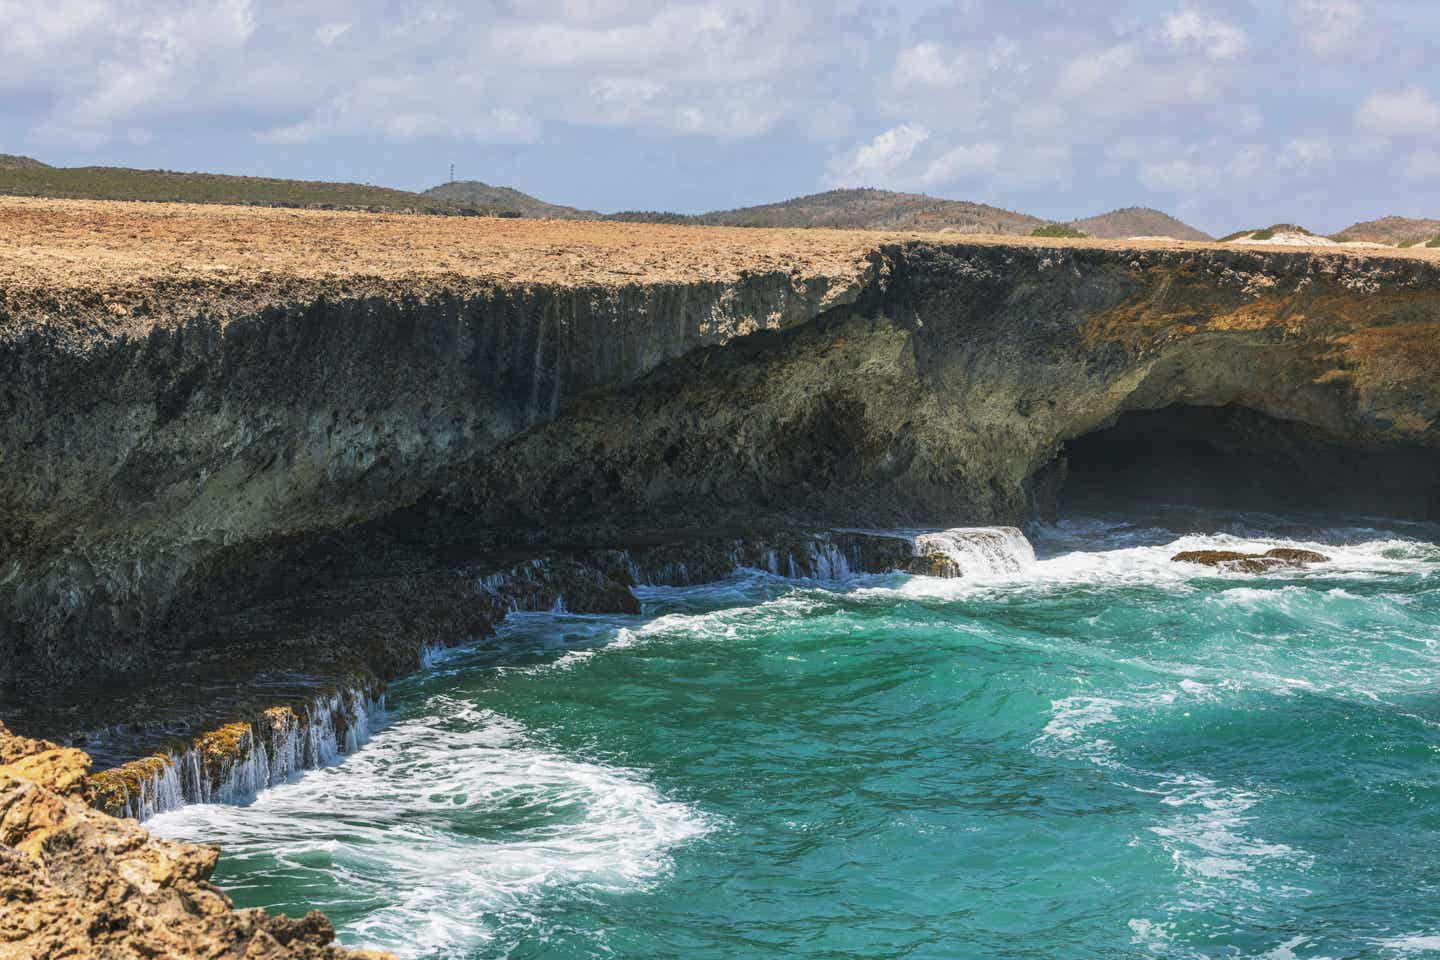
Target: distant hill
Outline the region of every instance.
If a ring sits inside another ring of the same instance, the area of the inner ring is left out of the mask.
[[[41,196],[56,198],[250,204],[315,208],[568,219],[593,219],[721,226],[895,230],[1012,235],[1082,235],[1119,239],[1135,236],[1162,236],[1188,240],[1209,240],[1205,234],[1160,211],[1146,208],[1128,208],[1066,224],[980,203],[871,188],[833,190],[774,203],[693,215],[654,211],[630,211],[607,215],[590,210],[547,202],[515,189],[472,180],[441,184],[419,193],[363,184],[107,167],[53,167],[28,157],[0,154],[0,195]]]
[[[600,219],[602,215],[598,212],[549,203],[509,187],[490,185],[480,181],[468,180],[449,182],[424,191],[423,196],[443,201],[456,203],[494,211],[515,214],[529,218],[580,219]]]
[[[1056,233],[1060,227],[1093,237],[1120,239],[1136,236],[1161,236],[1184,240],[1208,241],[1214,238],[1156,209],[1128,208],[1062,225],[1029,215],[969,201],[948,200],[920,194],[863,188],[830,191],[776,203],[696,215],[634,211],[611,215],[611,219],[651,222],[764,227],[824,227],[854,229],[941,231],[1014,235],[1074,235]]]
[[[1415,245],[1440,237],[1440,220],[1408,218],[1397,216],[1389,216],[1378,219],[1354,224],[1341,231],[1337,236],[1352,240],[1377,242],[1392,245]]]
[[[1123,239],[1133,237],[1168,237],[1181,240],[1200,241],[1210,241],[1214,238],[1161,211],[1150,208],[1130,207],[1086,219],[1071,221],[1070,226],[1089,236],[1104,239]]]
[[[321,208],[442,213],[480,213],[455,204],[406,191],[361,184],[105,167],[54,168],[27,157],[0,156],[0,195],[55,197],[53,198],[251,204]]]
[[[25,169],[48,169],[48,165],[29,157],[9,154],[0,154],[0,170]]]
[[[905,193],[868,188],[831,190],[776,203],[707,213],[691,217],[660,215],[664,221],[726,226],[941,231],[1027,235],[1048,222],[1039,218],[978,203],[941,199],[922,194]],[[637,219],[645,215],[621,214],[618,219]]]

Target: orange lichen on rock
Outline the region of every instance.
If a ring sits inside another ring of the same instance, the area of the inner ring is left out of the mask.
[[[86,805],[78,788],[90,760],[83,752],[14,736],[0,724],[0,863],[0,960],[58,957],[115,960],[265,957],[280,960],[377,960],[385,955],[335,946],[333,926],[317,911],[298,921],[257,910],[235,910],[229,898],[208,882],[218,856],[217,848],[153,838],[137,822],[115,819]]]

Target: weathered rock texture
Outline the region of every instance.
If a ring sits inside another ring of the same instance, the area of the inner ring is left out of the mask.
[[[258,957],[303,960],[380,959],[386,955],[334,946],[334,930],[317,911],[298,921],[258,910],[235,910],[231,901],[208,881],[218,856],[217,848],[156,839],[132,821],[117,820],[89,807],[79,795],[90,760],[83,752],[15,736],[0,724],[0,959],[60,958],[119,960],[162,957],[236,960]]]
[[[1327,562],[1330,558],[1318,552],[1292,548],[1275,548],[1261,553],[1250,553],[1235,551],[1211,550],[1181,552],[1172,557],[1172,561],[1214,567],[1222,571],[1253,574],[1289,569],[1303,569],[1315,563]]]
[[[400,530],[430,545],[483,542],[535,555],[556,543],[617,546],[656,530],[771,529],[781,522],[823,525],[1018,523],[1053,506],[1067,441],[1112,424],[1124,414],[1178,404],[1240,407],[1304,433],[1286,452],[1299,474],[1313,450],[1332,447],[1431,465],[1440,437],[1440,264],[1435,259],[1157,244],[992,242],[829,233],[800,234],[603,225],[369,221],[345,215],[143,211],[121,205],[1,204],[15,256],[0,276],[0,663],[11,672],[81,673],[159,663],[173,638],[191,633],[207,592],[285,594],[301,546],[341,531]],[[1435,509],[1434,472],[1407,470],[1394,505],[1414,513]],[[87,237],[95,259],[87,272],[66,272]],[[236,268],[269,262],[255,250],[275,252],[271,274]],[[349,534],[347,549],[365,554],[364,538]]]

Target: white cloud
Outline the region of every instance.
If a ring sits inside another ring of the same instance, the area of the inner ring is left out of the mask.
[[[855,155],[855,166],[860,169],[888,171],[909,159],[916,149],[930,137],[930,131],[921,125],[902,124],[877,136],[869,143],[858,148]]]
[[[1021,129],[1031,131],[1041,131],[1056,128],[1064,122],[1064,115],[1058,105],[1046,102],[1037,102],[1018,107],[1013,113],[1014,124]]]
[[[1365,18],[1364,7],[1356,0],[1295,0],[1292,6],[1292,17],[1307,45],[1315,52],[1321,54],[1330,54],[1348,47],[1357,34]]]
[[[316,28],[313,34],[314,41],[324,47],[329,47],[351,30],[351,24],[347,22],[327,22]]]
[[[376,73],[354,81],[299,120],[281,124],[258,134],[263,139],[284,143],[298,143],[337,133],[374,132],[395,140],[410,140],[432,137],[460,137],[485,142],[530,143],[539,137],[540,123],[533,117],[511,106],[485,106],[486,78],[474,74],[448,71],[441,75],[434,72],[427,74],[394,74]],[[432,92],[443,88],[447,95],[439,98]]]
[[[1250,177],[1261,171],[1264,166],[1266,151],[1264,147],[1259,145],[1250,145],[1240,149],[1231,160],[1226,168],[1229,175],[1237,179]]]
[[[975,69],[963,53],[948,54],[937,43],[919,43],[901,51],[892,74],[892,81],[897,88],[905,89],[953,87],[974,76]]]
[[[930,162],[918,179],[918,183],[925,186],[933,186],[950,183],[963,177],[995,169],[1003,151],[999,144],[992,142],[984,142],[977,144],[952,148]]]
[[[655,105],[666,89],[663,83],[653,78],[601,76],[590,83],[590,92],[596,111],[592,119],[603,124],[625,125],[642,120],[655,109]]]
[[[1420,179],[1440,179],[1440,151],[1429,150],[1416,153],[1409,158],[1406,167],[1406,172],[1409,177]]]
[[[998,37],[992,42],[987,57],[987,65],[992,71],[1011,70],[1018,73],[1024,73],[1029,67],[1019,59],[1021,51],[1020,46],[1010,37]]]
[[[659,122],[678,132],[727,138],[739,138],[756,136],[770,130],[783,115],[779,108],[768,108],[763,97],[756,96],[752,93],[740,92],[727,100],[722,97],[712,97],[703,105],[683,104]]]
[[[931,130],[919,124],[903,124],[885,131],[830,164],[830,180],[833,184],[854,186],[890,181],[914,154],[918,147],[930,138]]]
[[[1259,130],[1263,125],[1264,121],[1262,115],[1258,109],[1248,106],[1231,108],[1229,118],[1239,127],[1244,130],[1251,131]]]
[[[1216,172],[1213,167],[1181,159],[1147,164],[1141,168],[1141,180],[1145,185],[1155,189],[1170,190],[1180,192],[1192,192],[1214,178]]]
[[[666,5],[640,19],[627,22],[589,24],[548,20],[502,23],[483,34],[490,51],[503,62],[535,68],[571,68],[593,72],[635,75],[664,70],[664,79],[673,84],[698,78],[728,86],[778,76],[807,63],[814,30],[809,14],[796,5],[767,5],[761,0],[727,0],[718,2]]]
[[[1141,112],[1163,106],[1211,99],[1217,90],[1215,70],[1209,63],[1149,63],[1142,59],[1141,50],[1134,44],[1127,43],[1106,48],[1070,61],[1060,71],[1056,91],[1060,99],[1072,101],[1075,107],[1094,114],[1115,116]]]
[[[1210,59],[1223,60],[1234,59],[1248,47],[1248,37],[1242,29],[1226,22],[1206,16],[1192,9],[1184,9],[1173,14],[1166,19],[1162,34],[1174,46],[1193,45],[1199,47]]]
[[[185,92],[180,81],[201,75],[211,59],[241,50],[255,31],[254,15],[249,0],[214,0],[205,3],[189,4],[141,20],[134,35],[138,56],[110,59],[99,63],[94,89],[77,104],[70,118],[83,126],[117,121],[136,113],[184,98]]]
[[[1135,64],[1137,54],[1131,45],[1117,45],[1087,56],[1074,59],[1063,68],[1059,78],[1058,93],[1063,97],[1078,98],[1090,95],[1122,78]]]
[[[1330,159],[1332,151],[1328,140],[1296,138],[1287,142],[1280,155],[1279,161],[1282,166],[1307,167]]]
[[[1440,107],[1426,89],[1416,84],[1392,93],[1378,93],[1368,97],[1357,114],[1357,122],[1363,127],[1381,136],[1391,136],[1428,133],[1440,130]]]

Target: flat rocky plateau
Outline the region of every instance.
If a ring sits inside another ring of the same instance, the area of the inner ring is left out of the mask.
[[[449,218],[150,204],[0,199],[0,716],[21,733],[86,744],[99,727],[126,728],[153,758],[66,787],[44,808],[68,818],[82,795],[110,810],[133,806],[169,756],[195,755],[196,790],[218,788],[240,757],[294,743],[297,725],[354,722],[336,703],[418,666],[427,649],[487,637],[508,611],[564,603],[572,610],[634,611],[633,585],[782,556],[802,567],[834,528],[1023,525],[1053,514],[1068,495],[1120,490],[1161,499],[1188,490],[1429,518],[1440,513],[1440,251],[1331,249]],[[47,847],[27,827],[0,835],[0,852],[39,902],[52,895]],[[0,956],[36,930],[0,924]],[[907,569],[912,558],[886,554],[871,561]]]
[[[294,284],[361,283],[404,280],[426,287],[438,282],[583,287],[734,281],[745,276],[778,271],[802,277],[858,279],[871,255],[883,245],[923,239],[985,246],[1114,250],[1234,250],[1234,246],[1158,240],[1075,240],[840,230],[698,227],[590,221],[436,217],[201,205],[0,197],[0,284],[9,303],[4,322],[84,319],[115,333],[139,334],[155,325],[184,321],[188,310],[204,308],[203,295],[216,295],[213,313],[242,291],[258,295],[269,284],[276,299],[292,294]],[[1440,260],[1440,249],[1316,250],[1313,255],[1355,260],[1366,258]],[[25,311],[21,297],[49,298]],[[1273,249],[1257,243],[1245,249]]]

